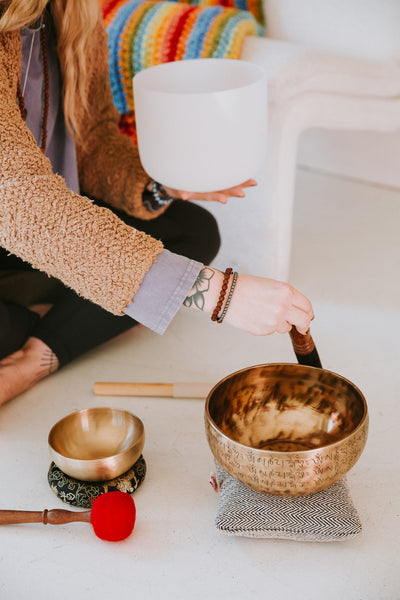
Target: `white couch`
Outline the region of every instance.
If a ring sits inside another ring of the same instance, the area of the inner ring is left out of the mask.
[[[400,131],[400,0],[265,0],[267,20],[267,38],[246,37],[240,58],[262,65],[268,74],[269,113],[268,160],[262,172],[258,174],[259,185],[257,190],[251,190],[244,201],[230,200],[228,207],[215,205],[210,208],[220,222],[223,244],[215,265],[222,268],[228,263],[241,270],[285,280],[289,279],[293,208],[298,142],[300,134],[307,129],[314,128],[367,131]],[[260,253],[249,252],[256,236]]]

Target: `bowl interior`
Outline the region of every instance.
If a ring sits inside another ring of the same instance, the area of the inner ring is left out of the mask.
[[[206,413],[211,422],[230,439],[243,445],[260,450],[284,452],[295,452],[319,448],[344,439],[358,427],[366,416],[367,408],[363,395],[351,382],[329,371],[296,365],[286,364],[251,366],[224,379],[211,391],[206,404]]]
[[[49,444],[52,449],[66,458],[80,460],[91,460],[102,459],[120,454],[132,447],[143,434],[144,428],[140,419],[126,411],[104,407],[98,408],[85,409],[68,415],[53,426],[49,434]]]

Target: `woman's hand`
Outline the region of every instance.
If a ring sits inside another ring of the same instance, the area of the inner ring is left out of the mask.
[[[300,333],[305,334],[308,330],[314,315],[311,303],[303,294],[288,284],[275,280],[247,275],[240,275],[225,318],[227,322],[238,328],[249,332],[255,335],[268,335],[272,333],[288,333],[294,325]]]
[[[281,333],[288,333],[293,325],[300,333],[305,334],[308,330],[314,315],[311,303],[303,294],[288,284],[276,280],[248,275],[239,275],[231,301],[225,317],[224,321],[240,329],[256,335],[268,335],[276,332]],[[203,267],[193,287],[184,303],[185,306],[199,309],[211,314],[217,304],[223,280],[223,273],[210,267]],[[229,291],[228,285],[225,302]]]
[[[163,187],[167,194],[172,197],[184,200],[190,200],[213,201],[223,203],[227,203],[229,197],[244,197],[245,193],[244,188],[252,187],[257,185],[257,181],[250,179],[242,184],[228,189],[214,192],[204,193],[194,193],[177,190],[164,186]]]

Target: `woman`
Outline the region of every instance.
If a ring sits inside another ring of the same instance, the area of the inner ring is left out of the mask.
[[[0,0],[0,285],[0,405],[86,351],[140,322],[161,334],[182,304],[260,336],[289,330],[293,326],[305,333],[313,316],[310,301],[289,285],[268,279],[221,272],[207,266],[219,249],[219,234],[214,218],[206,211],[187,199],[226,202],[229,196],[244,196],[244,189],[256,183],[251,180],[232,189],[206,194],[195,194],[164,188],[151,180],[141,166],[136,147],[118,131],[118,115],[113,105],[108,76],[107,41],[97,0]]]

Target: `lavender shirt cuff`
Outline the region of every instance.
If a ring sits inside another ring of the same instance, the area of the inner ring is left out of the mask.
[[[164,333],[167,327],[181,306],[193,285],[203,265],[198,262],[164,249],[150,268],[144,278],[140,287],[132,301],[123,312],[155,332],[160,334]]]

